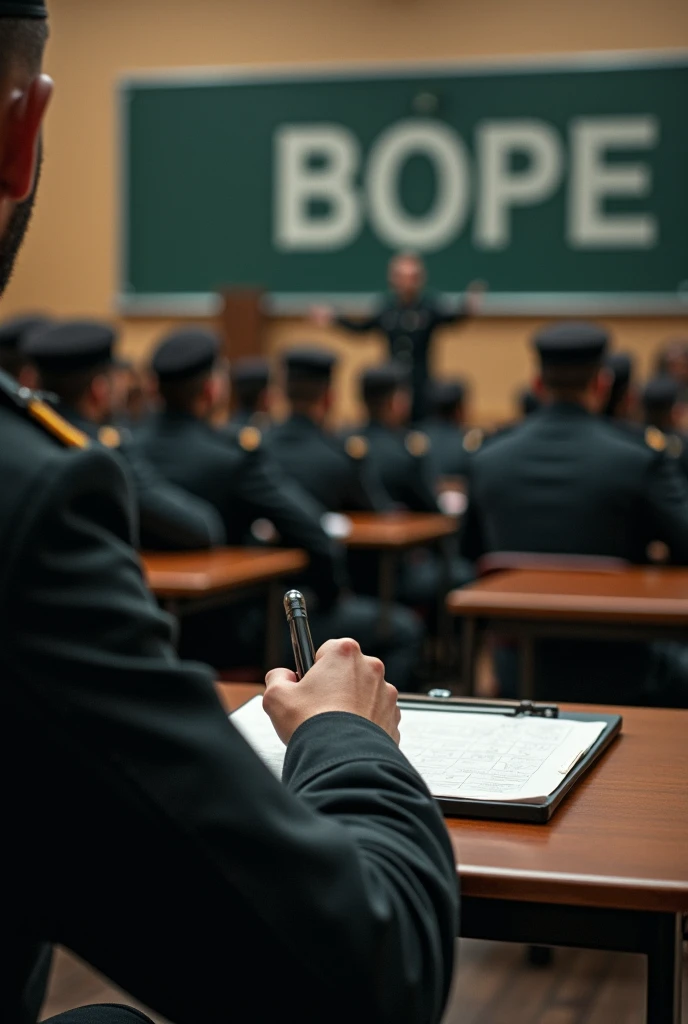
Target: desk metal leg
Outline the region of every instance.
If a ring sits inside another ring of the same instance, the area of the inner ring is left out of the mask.
[[[681,915],[666,914],[657,916],[652,932],[648,937],[647,961],[648,965],[647,982],[647,1024],[680,1024],[681,1016],[682,954],[682,922]]]
[[[477,620],[471,616],[464,616],[462,630],[462,649],[461,653],[462,663],[462,685],[467,688],[468,695],[473,696],[475,691],[475,666],[477,651]]]
[[[379,559],[378,592],[381,607],[379,624],[380,632],[384,635],[388,633],[390,628],[391,607],[395,597],[395,575],[396,561],[394,551],[381,551]]]

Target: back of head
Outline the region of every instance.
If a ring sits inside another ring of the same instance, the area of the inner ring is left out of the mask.
[[[269,385],[270,369],[268,361],[262,358],[245,358],[231,362],[230,375],[233,402],[234,406],[243,412],[252,414],[262,411],[266,411],[262,407],[264,395]]]
[[[427,405],[431,415],[438,419],[445,420],[452,423],[458,423],[462,418],[464,404],[467,391],[467,387],[464,381],[458,380],[431,380],[427,386]]]
[[[317,407],[327,400],[330,392],[333,371],[336,364],[336,356],[320,348],[304,346],[289,350],[284,354],[283,361],[285,392],[294,412],[306,415],[312,415]]]
[[[624,419],[629,415],[628,402],[634,370],[634,361],[632,355],[620,352],[610,354],[606,359],[604,364],[611,377],[611,385],[608,399],[603,413],[608,417]]]
[[[554,401],[578,403],[583,403],[591,387],[597,381],[608,344],[608,335],[605,329],[593,323],[568,321],[548,325],[535,335],[534,345],[540,360],[542,385]]]
[[[203,395],[218,359],[220,350],[219,340],[213,333],[200,329],[186,328],[171,333],[164,337],[156,349],[152,359],[151,367],[157,378],[159,393],[167,409],[172,412],[185,413],[194,413],[199,400]]]
[[[681,387],[679,381],[667,374],[656,376],[648,381],[642,393],[642,405],[644,422],[650,426],[654,426],[667,431],[673,429],[675,412],[681,396]]]
[[[400,427],[406,424],[410,415],[411,403],[410,376],[407,368],[394,362],[366,370],[361,377],[361,394],[369,416],[373,420],[383,422],[390,426]]]
[[[688,339],[676,338],[668,341],[663,344],[656,359],[655,372],[657,376],[668,375],[676,377],[680,382],[683,388],[688,389]]]
[[[39,331],[49,326],[51,322],[48,317],[38,314],[29,314],[12,318],[0,324],[0,368],[16,378],[26,362],[26,358],[22,350],[22,345],[30,335]]]
[[[107,374],[113,364],[113,347],[116,336],[112,327],[102,322],[83,320],[74,320],[46,325],[29,333],[20,343],[21,357],[36,366],[39,376],[40,386],[45,390],[55,394],[68,406],[76,408],[88,397],[94,382],[97,378]]]

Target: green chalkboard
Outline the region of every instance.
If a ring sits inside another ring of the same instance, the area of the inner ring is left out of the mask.
[[[391,252],[408,248],[424,253],[434,288],[454,294],[476,277],[490,282],[489,308],[498,313],[637,310],[688,312],[688,54],[666,53],[632,60],[624,55],[502,64],[413,65],[280,71],[181,71],[126,79],[120,86],[122,157],[122,237],[120,303],[123,310],[203,312],[220,286],[253,283],[269,290],[277,308],[298,310],[320,297],[363,310],[384,281],[384,266]]]

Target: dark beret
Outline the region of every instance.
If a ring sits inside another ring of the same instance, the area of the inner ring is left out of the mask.
[[[462,402],[465,396],[467,389],[465,382],[458,380],[432,380],[428,382],[426,394],[429,405],[434,409],[450,409],[456,406]]]
[[[0,324],[0,349],[11,350],[17,350],[25,339],[32,333],[45,328],[51,324],[50,318],[37,314],[30,314],[13,318]]]
[[[614,378],[614,385],[622,386],[629,383],[633,373],[634,365],[633,357],[627,353],[611,353],[605,360],[605,367],[610,370]]]
[[[268,360],[261,358],[244,358],[231,363],[230,372],[230,377],[233,384],[240,386],[244,384],[254,386],[264,386],[268,384],[270,373],[270,366]]]
[[[609,340],[608,333],[601,326],[587,322],[562,322],[546,326],[535,335],[534,344],[543,366],[573,366],[600,361],[604,355]]]
[[[218,337],[211,332],[198,329],[183,329],[166,336],[157,348],[152,359],[152,368],[161,382],[189,379],[211,369],[219,354],[220,348]]]
[[[289,381],[304,380],[330,380],[333,368],[337,361],[334,355],[320,348],[310,347],[301,347],[287,351],[284,355],[284,363]]]
[[[649,380],[644,389],[642,397],[643,406],[647,410],[670,410],[679,399],[681,391],[680,383],[674,377],[667,375],[660,375]]]
[[[52,324],[32,332],[20,342],[20,352],[36,364],[40,370],[59,374],[83,371],[98,365],[106,365],[113,362],[112,350],[116,335],[112,327],[102,322],[79,320]]]
[[[40,0],[0,0],[0,18],[12,18],[23,19],[27,18],[40,19],[45,19],[48,15],[47,9],[45,3]]]
[[[380,397],[390,394],[402,387],[410,387],[410,378],[408,370],[403,364],[395,362],[372,368],[364,372],[361,377],[361,388],[364,399]]]

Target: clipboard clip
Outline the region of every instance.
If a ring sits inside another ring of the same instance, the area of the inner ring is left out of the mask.
[[[550,719],[559,718],[559,705],[548,703],[540,703],[525,699],[517,700],[458,698],[453,697],[450,690],[438,689],[429,690],[427,697],[433,701],[447,701],[450,706],[458,710],[472,711],[479,713],[484,712],[527,717],[537,717]]]

